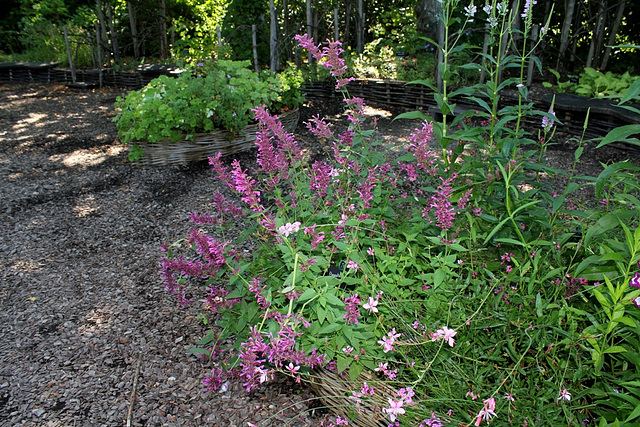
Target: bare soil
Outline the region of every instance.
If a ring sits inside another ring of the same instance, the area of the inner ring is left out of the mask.
[[[200,384],[208,368],[187,352],[206,331],[197,317],[199,306],[181,310],[165,292],[158,274],[161,243],[174,241],[188,232],[188,211],[205,211],[219,185],[205,162],[184,166],[138,168],[127,161],[127,153],[117,137],[113,104],[121,91],[115,89],[81,90],[54,85],[0,85],[0,212],[5,218],[0,224],[0,425],[59,426],[182,426],[317,425],[326,416],[309,390],[283,377],[248,395],[240,384],[230,384],[226,392],[205,392]],[[390,120],[397,111],[370,108],[369,115],[377,117],[381,136],[401,146],[416,123]],[[638,152],[610,149],[586,152],[578,173],[599,172],[600,163],[628,159],[638,163]],[[326,115],[337,125],[344,122],[339,103],[312,101],[301,107],[302,122],[315,114]],[[568,143],[548,152],[549,164],[566,169],[573,163],[573,152]],[[302,123],[296,129],[302,144],[313,153],[321,150]],[[244,169],[255,164],[255,151],[238,155]]]

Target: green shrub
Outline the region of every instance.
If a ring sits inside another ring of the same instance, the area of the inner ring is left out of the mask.
[[[142,90],[130,92],[125,98],[119,97],[116,103],[119,112],[115,120],[123,143],[133,143],[137,141],[156,142],[168,139],[175,142],[184,139],[191,139],[195,133],[222,130],[237,133],[253,120],[252,108],[263,105],[274,111],[284,108],[296,108],[302,101],[300,90],[301,78],[296,72],[290,71],[276,75],[266,71],[259,75],[247,68],[249,61],[239,62],[222,60],[196,64],[191,71],[184,72],[178,77],[161,76],[153,80]]]

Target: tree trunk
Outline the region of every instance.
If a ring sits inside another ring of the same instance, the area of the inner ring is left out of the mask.
[[[438,28],[441,24],[439,16],[441,8],[438,0],[418,0],[417,4],[414,10],[414,12],[417,22],[417,29],[419,33],[435,41],[438,41]]]
[[[357,8],[356,31],[356,49],[357,53],[362,53],[364,49],[364,19],[363,0],[357,0]]]
[[[113,50],[114,59],[118,65],[122,65],[121,64],[119,49],[117,35],[114,24],[113,17],[113,10],[112,5],[110,0],[107,3],[107,15],[109,23],[111,45]]]
[[[275,72],[279,71],[278,39],[278,35],[277,28],[278,27],[276,10],[274,0],[270,0],[270,69]]]
[[[565,68],[561,66],[563,59],[569,44],[569,37],[574,14],[575,10],[576,0],[568,0],[566,9],[565,16],[561,33],[561,42],[559,50],[559,54],[557,63],[556,68]]]
[[[101,0],[96,0],[98,20],[100,25],[100,43],[105,49],[110,50],[108,43],[108,39],[106,34],[106,30],[105,19],[104,14],[102,8]]]
[[[164,61],[168,56],[167,36],[166,17],[166,5],[165,0],[158,0],[158,27],[159,37],[160,55],[160,59]]]
[[[127,1],[127,4],[132,37],[133,43],[134,58],[139,60],[140,56],[140,49],[137,28],[137,21],[136,10],[134,5],[131,1]]]
[[[598,66],[599,50],[603,36],[604,30],[604,26],[606,15],[606,0],[601,0],[599,3],[598,14],[598,18],[596,22],[596,26],[591,41],[586,63],[585,66],[587,67]]]
[[[292,53],[291,38],[289,32],[289,9],[288,0],[283,0],[283,27],[284,39],[287,61],[291,62],[293,58]]]
[[[350,35],[350,30],[351,10],[352,4],[351,0],[347,0],[345,3],[345,23],[343,35],[343,43],[345,46],[350,43],[349,39]]]
[[[307,33],[307,37],[311,37],[313,33],[313,21],[312,4],[312,0],[306,0],[306,13]],[[313,58],[311,53],[309,53],[308,56],[308,62],[310,66],[313,62]],[[318,42],[315,39],[314,42]]]
[[[617,9],[613,26],[609,36],[608,42],[602,62],[601,67],[602,71],[606,69],[610,58],[612,47],[615,43],[617,33],[619,30],[623,16],[624,11],[626,4],[626,0],[620,1]]]

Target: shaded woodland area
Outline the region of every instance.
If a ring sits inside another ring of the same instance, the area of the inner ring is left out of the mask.
[[[387,46],[399,55],[413,56],[431,54],[429,39],[439,40],[438,26],[439,2],[435,0],[350,0],[342,2],[314,0],[62,0],[7,0],[0,14],[0,49],[3,61],[68,62],[62,30],[68,29],[73,60],[78,67],[95,68],[99,66],[126,67],[142,63],[188,61],[210,57],[226,56],[235,59],[257,59],[263,68],[282,69],[289,62],[304,60],[294,46],[293,35],[308,32],[317,40],[339,39],[354,53],[371,53]],[[542,27],[550,16],[545,39],[538,54],[549,67],[568,72],[578,71],[585,67],[637,74],[633,50],[619,46],[640,44],[640,3],[628,0],[566,1],[538,0],[533,7],[533,22]],[[487,22],[478,3],[478,19],[465,29],[466,42],[474,46],[482,46]],[[522,11],[526,0],[507,1],[510,10]],[[514,29],[522,28],[520,14],[516,13]],[[465,0],[457,7],[461,15],[470,2]]]

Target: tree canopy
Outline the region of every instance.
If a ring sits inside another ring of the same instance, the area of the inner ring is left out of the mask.
[[[293,34],[310,31],[318,40],[333,39],[336,33],[346,48],[359,52],[369,44],[375,50],[389,45],[396,50],[411,53],[421,53],[427,43],[422,37],[436,38],[438,1],[434,0],[274,0],[5,0],[0,16],[0,53],[37,61],[65,61],[66,54],[62,40],[62,28],[67,27],[72,38],[75,60],[87,67],[96,62],[95,50],[99,40],[107,61],[116,63],[215,56],[222,53],[235,59],[252,59],[252,24],[256,29],[257,53],[261,63],[269,64],[270,47],[275,43],[280,61],[292,61],[294,54]],[[594,68],[631,69],[636,66],[632,53],[622,48],[606,48],[612,45],[639,45],[640,38],[640,3],[628,0],[566,1],[538,0],[534,8],[534,22],[542,24],[553,10],[543,54],[554,67],[568,69],[590,66]],[[470,42],[481,42],[483,30],[486,24],[480,15],[471,29]],[[510,8],[521,10],[524,6],[525,0],[508,0]],[[272,34],[270,2],[277,20],[276,34]],[[461,15],[470,0],[460,0],[458,9]]]

